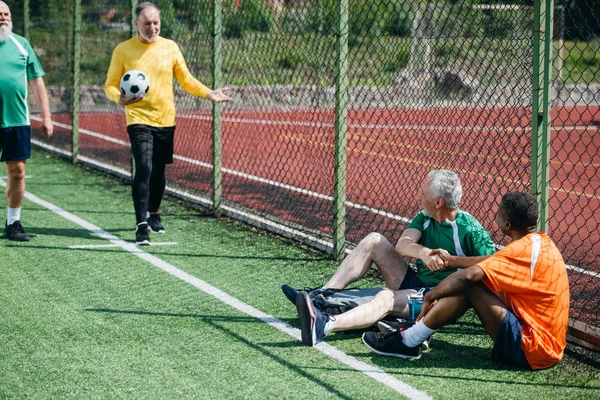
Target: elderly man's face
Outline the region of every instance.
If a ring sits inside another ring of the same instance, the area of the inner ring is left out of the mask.
[[[143,10],[135,21],[135,25],[139,32],[139,38],[142,43],[149,44],[154,42],[157,40],[160,33],[160,14],[157,8],[152,7],[148,7]]]
[[[435,205],[436,197],[433,196],[431,189],[431,185],[432,179],[427,178],[423,185],[421,198],[421,202],[423,207],[423,211],[424,215],[428,217],[432,217],[436,209]]]
[[[0,42],[6,41],[12,32],[12,24],[10,10],[8,6],[3,2],[0,1]]]

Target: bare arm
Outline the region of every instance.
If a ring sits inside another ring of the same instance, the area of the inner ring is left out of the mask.
[[[432,251],[433,250],[419,244],[418,242],[421,237],[421,233],[419,230],[412,228],[408,228],[403,232],[396,245],[395,248],[397,252],[406,257],[411,257],[417,259],[421,259],[427,268],[433,271],[437,270],[441,270],[445,268],[444,262],[438,255],[434,254],[432,256]]]
[[[42,120],[41,129],[43,134],[48,138],[52,137],[53,130],[53,126],[51,118],[51,114],[49,104],[46,88],[42,77],[40,77],[29,80],[29,84],[41,110],[42,116]]]
[[[425,295],[422,312],[417,319],[423,318],[438,299],[451,296],[465,290],[474,284],[483,280],[486,276],[483,270],[477,265],[455,272],[446,278],[433,289]]]
[[[478,264],[483,261],[492,256],[491,254],[487,255],[475,256],[454,256],[450,254],[444,249],[436,249],[432,250],[430,254],[439,256],[444,262],[445,266],[449,268],[467,268]]]

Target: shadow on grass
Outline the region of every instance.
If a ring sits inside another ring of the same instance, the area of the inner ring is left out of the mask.
[[[253,317],[226,317],[196,314],[183,314],[154,312],[127,310],[101,309],[87,309],[85,311],[107,313],[158,316],[196,318],[200,319],[207,324],[225,333],[243,343],[247,346],[261,353],[284,367],[289,369],[320,386],[337,397],[343,399],[350,399],[350,397],[319,378],[316,374],[312,374],[305,371],[311,367],[299,366],[280,357],[268,350],[264,344],[254,343],[233,331],[217,323],[217,322],[222,321],[230,323],[235,322],[257,323],[262,321]],[[288,348],[296,347],[292,344],[299,344],[296,342],[284,346]],[[274,323],[279,320],[275,318],[272,318]],[[268,318],[263,322],[269,322]]]
[[[220,259],[249,260],[282,261],[309,262],[322,261],[330,260],[326,257],[320,258],[313,258],[287,257],[275,256],[271,257],[265,256],[234,256],[218,254],[191,254],[179,253],[157,252],[147,252],[154,256],[166,256],[185,257],[211,259],[209,258]],[[59,250],[71,252],[77,251],[81,252],[102,253],[113,253],[116,251],[123,251],[118,245],[112,247],[90,248],[72,248],[61,246],[42,246],[32,245],[29,247],[42,250],[51,250],[55,251]],[[91,238],[101,240],[105,242],[105,244],[110,245],[105,239],[93,236],[88,236]],[[139,250],[146,251],[153,246],[141,246]],[[133,243],[133,241],[125,240],[126,242]],[[17,246],[15,243],[14,247],[23,247],[21,246]],[[77,237],[83,237],[81,236],[73,235]],[[94,244],[85,244],[89,246]],[[28,229],[26,233],[30,233]]]
[[[87,240],[92,239],[97,241],[101,241],[106,242],[106,239],[100,238],[93,232],[83,228],[79,229],[63,228],[43,228],[31,226],[25,226],[25,232],[33,238],[38,235],[47,236],[74,237],[72,238],[83,238]],[[58,247],[48,247],[54,249],[61,249]],[[40,247],[34,245],[33,247],[43,248],[43,246],[38,246]]]

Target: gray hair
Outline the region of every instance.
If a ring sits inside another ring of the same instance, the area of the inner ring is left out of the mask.
[[[155,8],[160,14],[160,9],[154,3],[150,2],[146,1],[148,2],[143,2],[137,5],[137,7],[135,9],[135,18],[137,19],[143,10],[150,7]]]
[[[459,207],[462,197],[462,187],[460,179],[455,172],[448,170],[433,170],[427,175],[431,180],[430,184],[431,192],[434,197],[440,197],[444,198],[446,205],[450,208],[454,209]]]

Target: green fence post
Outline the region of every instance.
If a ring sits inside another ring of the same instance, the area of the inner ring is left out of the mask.
[[[72,164],[78,164],[79,144],[79,125],[80,103],[80,69],[81,47],[81,0],[74,0],[73,34],[73,66],[72,97]]]
[[[332,256],[337,260],[343,258],[344,252],[346,211],[345,206],[346,200],[347,138],[348,76],[348,0],[339,0],[337,10],[338,18],[337,41],[336,46],[337,50],[336,81],[335,140],[334,191],[334,205],[333,252]]]
[[[30,1],[28,0],[24,0],[23,3],[23,35],[29,42],[30,40],[30,34],[29,30],[30,26]]]
[[[130,14],[131,12],[130,21],[130,36],[133,37],[137,35],[137,30],[135,26],[135,18],[136,18],[135,14],[135,10],[137,6],[138,0],[130,0]]]
[[[548,201],[550,134],[551,121],[550,116],[550,90],[552,53],[553,23],[553,13],[554,5],[553,0],[534,0],[534,30],[533,75],[532,124],[532,131],[531,192],[537,197],[539,208],[538,231],[548,232]]]
[[[221,112],[221,104],[217,103],[212,103],[212,138],[213,142],[212,146],[213,154],[212,193],[213,211],[218,217],[221,213],[222,189],[222,135]],[[222,42],[222,0],[213,0],[213,40],[212,63],[212,87],[216,89],[221,87],[222,73],[221,67],[222,63],[222,56],[221,52]]]

